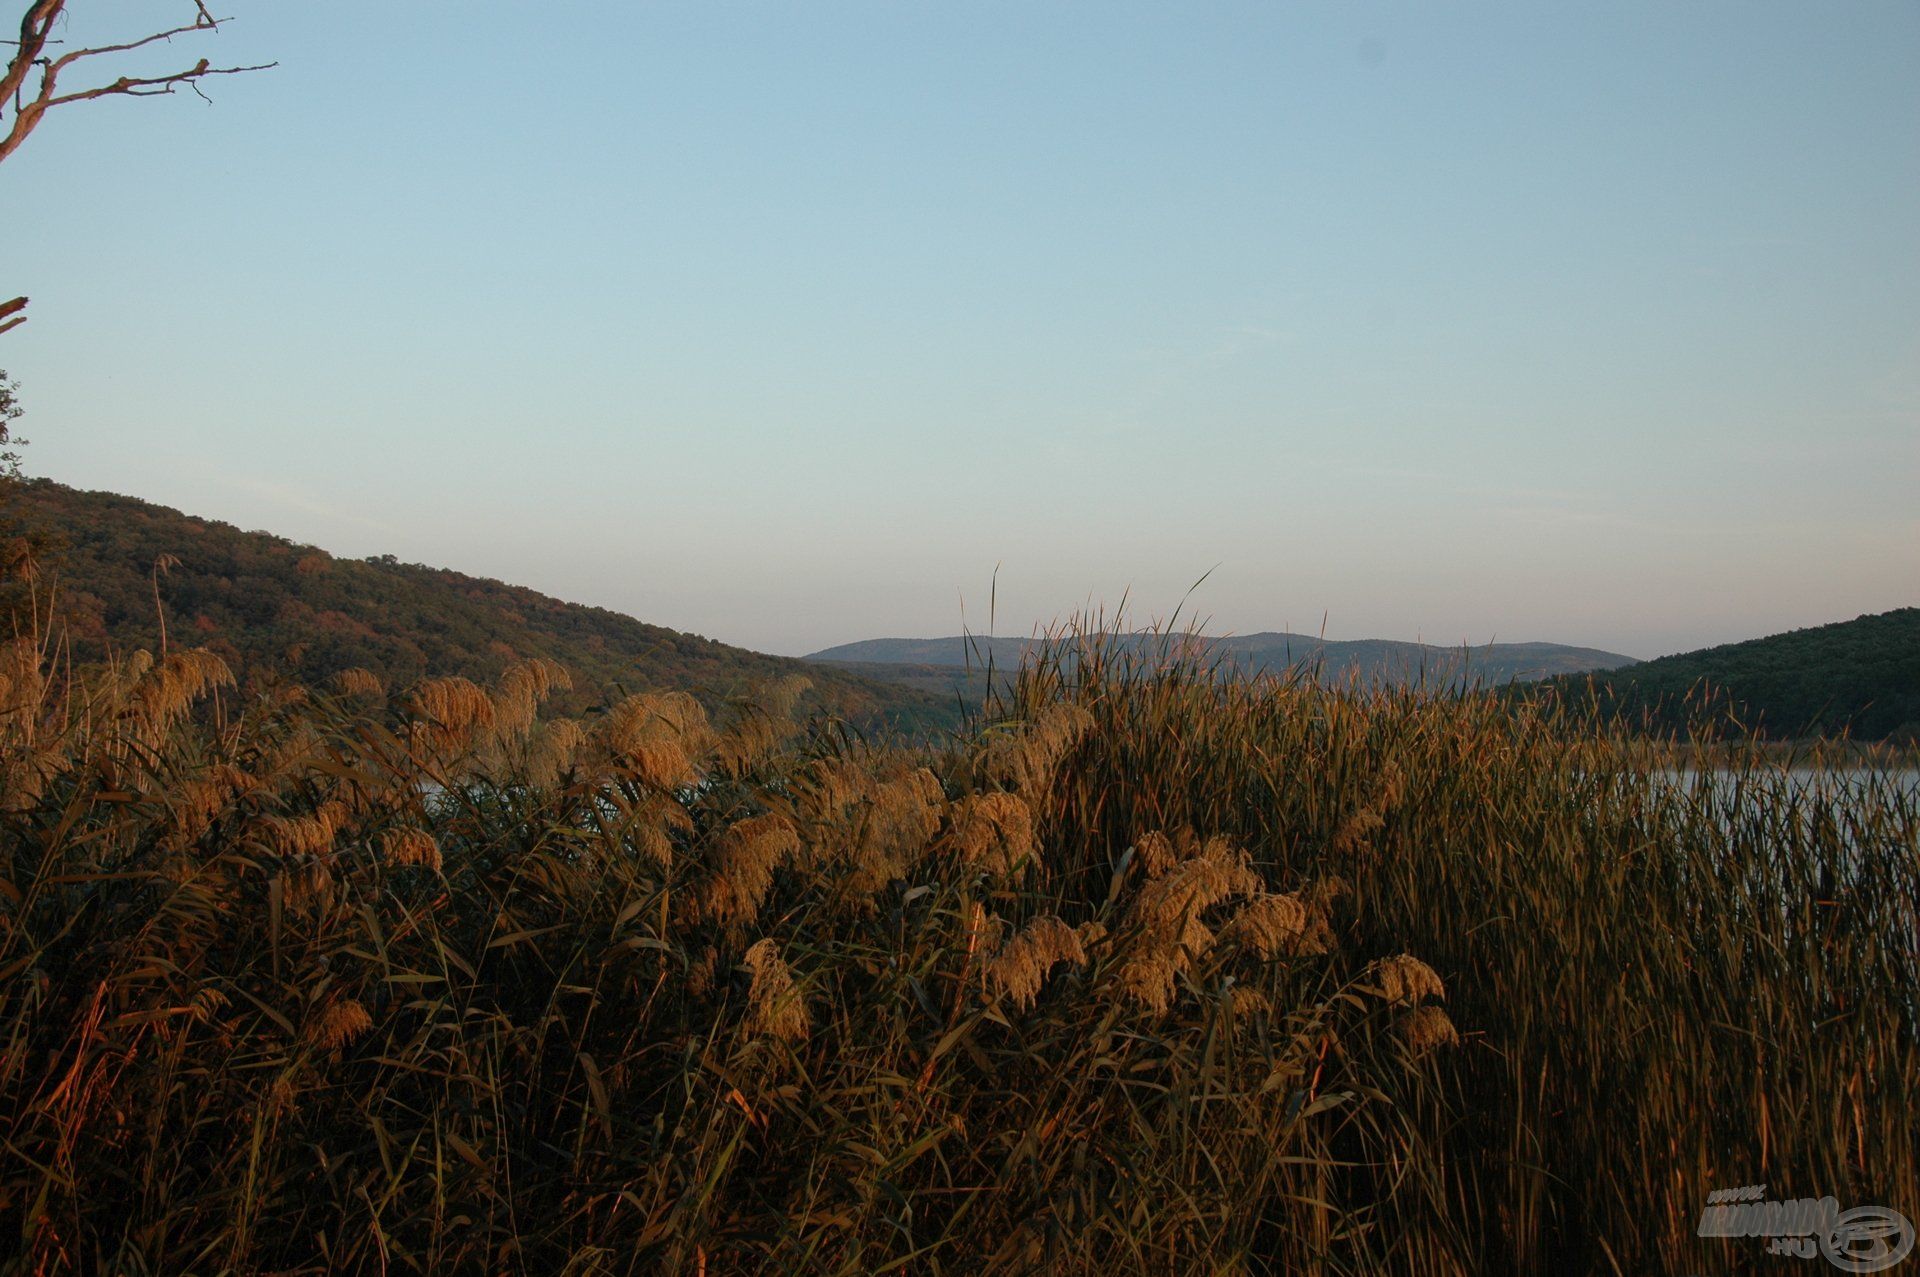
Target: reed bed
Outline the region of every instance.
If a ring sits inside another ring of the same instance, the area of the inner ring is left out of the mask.
[[[186,649],[67,676],[28,638],[0,660],[0,1215],[11,1272],[1523,1273],[1759,1270],[1762,1244],[1694,1236],[1708,1191],[1743,1185],[1919,1212],[1916,795],[1889,771],[1807,781],[1756,750],[1690,776],[1656,743],[1611,735],[1570,709],[1490,698],[1221,680],[1185,650],[1114,652],[1095,633],[1028,666],[963,738],[934,748],[864,741],[834,721],[792,722],[792,682],[714,706],[680,693],[642,693],[579,720],[542,717],[566,670],[529,661],[489,688],[453,678],[390,690],[368,674],[238,692],[216,658]]]

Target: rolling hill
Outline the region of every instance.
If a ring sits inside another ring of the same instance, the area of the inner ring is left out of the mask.
[[[250,532],[129,497],[81,491],[42,479],[8,485],[3,497],[8,521],[48,543],[40,558],[42,581],[54,585],[75,662],[102,660],[110,650],[157,649],[161,638],[156,589],[172,644],[204,646],[220,654],[243,680],[278,672],[310,683],[347,667],[365,667],[396,688],[426,675],[461,675],[486,681],[519,658],[544,655],[565,664],[576,682],[566,707],[576,711],[626,691],[682,687],[715,699],[783,675],[803,672],[814,684],[810,703],[864,725],[922,731],[954,722],[953,700],[850,672],[762,654],[651,624],[609,610],[565,602],[525,588],[385,557],[354,561],[262,532]]]
[[[1920,606],[1664,657],[1591,677],[1591,684],[1616,713],[1670,731],[1685,728],[1691,714],[1726,714],[1770,737],[1789,738],[1847,732],[1861,740],[1920,740]],[[1557,679],[1549,688],[1584,697],[1589,678]]]
[[[1296,667],[1313,670],[1323,683],[1381,680],[1397,684],[1494,686],[1592,670],[1614,669],[1634,665],[1634,658],[1599,650],[1541,642],[1492,644],[1474,648],[1452,648],[1388,640],[1335,641],[1288,633],[1259,633],[1250,635],[1202,639],[1206,656],[1250,674],[1277,674]],[[892,677],[905,685],[940,690],[962,682],[966,665],[982,666],[990,655],[996,669],[1014,669],[1038,639],[955,637],[932,639],[874,639],[842,645],[811,654],[808,661],[839,665],[875,677]],[[1114,636],[1123,646],[1148,647],[1165,641],[1156,635],[1135,633]]]

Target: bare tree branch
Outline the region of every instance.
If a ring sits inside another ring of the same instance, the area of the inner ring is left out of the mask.
[[[213,17],[205,0],[184,0],[194,12],[192,22],[116,43],[76,49],[52,57],[47,54],[55,27],[64,18],[67,0],[30,0],[22,17],[17,41],[11,54],[0,77],[0,162],[13,155],[53,107],[112,96],[140,97],[172,93],[183,84],[204,98],[198,83],[201,79],[267,69],[278,64],[216,67],[205,57],[183,70],[152,76],[123,75],[92,87],[59,91],[60,77],[88,59],[132,52],[159,43],[171,43],[173,39],[217,31],[229,19]],[[0,304],[0,334],[24,321],[25,297]],[[28,86],[37,67],[39,83],[30,90]]]
[[[47,103],[49,107],[111,95],[141,96],[170,93],[181,83],[195,88],[195,81],[208,76],[237,74],[265,69],[276,64],[226,68],[212,68],[204,58],[194,67],[184,71],[156,78],[135,78],[123,77],[110,84],[53,98]]]
[[[51,30],[63,7],[65,0],[34,0],[23,16],[15,54],[0,79],[0,105],[12,98],[18,105],[18,95],[32,67],[39,61],[50,36]]]
[[[276,63],[215,68],[206,57],[187,69],[157,76],[122,76],[108,83],[63,93],[58,90],[61,76],[86,59],[130,52],[181,37],[217,31],[227,19],[214,18],[202,0],[192,0],[195,16],[192,22],[121,42],[73,50],[52,58],[44,56],[55,24],[63,15],[67,0],[33,0],[23,17],[19,42],[0,82],[0,98],[13,101],[12,124],[0,138],[0,162],[10,156],[36,128],[47,111],[57,106],[111,96],[145,96],[173,92],[177,86],[215,75],[228,75],[267,69]],[[21,97],[35,66],[40,68],[40,82],[31,97]]]

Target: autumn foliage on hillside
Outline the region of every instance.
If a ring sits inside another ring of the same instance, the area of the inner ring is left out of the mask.
[[[88,665],[140,649],[161,651],[163,623],[171,643],[204,648],[219,655],[243,684],[276,678],[317,684],[347,669],[367,669],[392,686],[435,675],[491,681],[519,660],[539,656],[563,661],[572,673],[573,687],[560,698],[567,709],[582,710],[649,687],[693,690],[710,706],[751,684],[805,673],[813,684],[807,706],[873,729],[926,730],[957,722],[952,700],[753,652],[491,580],[384,558],[349,560],[263,532],[247,532],[128,497],[79,491],[40,479],[0,489],[14,534],[38,538],[39,590],[57,599],[65,658]],[[16,613],[24,590],[11,586]]]

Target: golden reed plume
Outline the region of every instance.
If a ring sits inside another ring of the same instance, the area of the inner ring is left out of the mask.
[[[795,986],[792,975],[774,940],[765,937],[748,949],[742,961],[751,973],[747,1025],[750,1031],[787,1041],[798,1041],[810,1036],[810,1017],[801,991]]]
[[[728,828],[717,849],[716,862],[702,902],[702,915],[723,925],[736,925],[752,920],[772,883],[775,869],[799,852],[800,838],[792,822],[783,814],[769,813],[738,821]]]
[[[1383,828],[1387,816],[1401,800],[1404,790],[1404,778],[1398,767],[1389,761],[1376,777],[1367,798],[1336,829],[1330,842],[1335,853],[1347,854],[1370,847],[1373,836]]]
[[[333,687],[338,694],[345,697],[383,698],[386,692],[385,685],[379,677],[370,671],[357,667],[339,671],[332,678]]]
[[[578,721],[568,718],[558,718],[541,723],[531,739],[525,761],[528,782],[538,786],[553,785],[567,772],[576,766],[581,749],[588,739],[587,733]]]
[[[1165,1011],[1173,1001],[1177,978],[1210,950],[1216,937],[1201,917],[1205,911],[1232,898],[1260,894],[1263,882],[1252,868],[1249,857],[1222,838],[1212,838],[1194,854],[1145,881],[1127,916],[1134,936],[1119,970],[1119,986],[1126,995],[1157,1012]]]
[[[1008,875],[1031,859],[1035,848],[1031,809],[1019,795],[1005,791],[968,796],[953,805],[946,844],[960,861],[996,875]]]
[[[692,696],[683,692],[656,692],[631,695],[613,707],[603,719],[600,730],[601,739],[616,767],[631,771],[641,782],[663,789],[681,788],[698,782],[701,772],[700,761],[713,746],[713,734],[704,710]]]
[[[1035,802],[1052,783],[1058,766],[1093,727],[1093,716],[1081,706],[1057,702],[1039,710],[1020,732],[998,735],[985,748],[982,761],[987,778]]]
[[[443,869],[442,853],[437,841],[429,832],[413,828],[390,830],[381,837],[381,853],[390,864],[404,866],[423,866],[437,873]]]
[[[501,738],[522,737],[532,729],[541,703],[556,691],[571,690],[573,685],[569,672],[557,662],[543,658],[533,658],[513,664],[503,673],[492,696],[492,727]]]
[[[795,809],[806,830],[801,864],[808,868],[847,867],[846,892],[855,899],[868,896],[905,874],[923,856],[947,806],[943,787],[928,769],[894,762],[884,763],[875,771],[843,759],[816,759],[800,773],[795,789]]]
[[[413,688],[410,698],[411,707],[423,722],[415,725],[424,728],[423,742],[444,748],[458,748],[470,742],[476,734],[492,727],[495,720],[495,705],[486,692],[470,680],[462,677],[446,677],[423,680]]]
[[[1246,902],[1222,929],[1221,938],[1235,941],[1255,951],[1263,958],[1320,954],[1327,951],[1331,937],[1327,923],[1318,907],[1300,895],[1260,893]]]
[[[1010,940],[1000,946],[986,966],[987,979],[1020,1009],[1032,1007],[1049,972],[1058,963],[1084,964],[1087,956],[1079,935],[1061,919],[1052,915],[1044,915],[1034,919]]]
[[[1429,965],[1409,954],[1403,954],[1379,960],[1376,964],[1374,974],[1383,998],[1390,1004],[1413,1004],[1426,997],[1445,999],[1445,989],[1440,977]]]
[[[373,1028],[373,1020],[366,1008],[358,1000],[347,999],[329,1004],[312,1026],[311,1039],[319,1049],[337,1053]]]
[[[1438,1047],[1458,1045],[1460,1039],[1457,1028],[1444,1010],[1436,1006],[1422,1005],[1413,1008],[1399,1019],[1396,1030],[1412,1054],[1418,1057]]]

